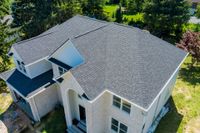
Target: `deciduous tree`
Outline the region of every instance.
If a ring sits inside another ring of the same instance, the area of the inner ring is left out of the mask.
[[[192,55],[192,64],[196,63],[200,63],[200,32],[196,32],[188,31],[185,33],[184,33],[182,38],[179,43],[175,44],[178,45],[176,46],[188,52]]]

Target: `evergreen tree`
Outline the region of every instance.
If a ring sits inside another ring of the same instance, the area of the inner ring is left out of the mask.
[[[196,12],[196,17],[199,18],[200,18],[200,4],[198,4]]]
[[[103,7],[104,2],[101,0],[85,0],[87,1],[83,3],[82,6],[82,10],[83,14],[88,16],[93,17],[97,19],[107,20],[107,16],[104,14]]]
[[[14,26],[21,27],[21,31],[24,35],[24,39],[32,37],[37,35],[41,33],[58,23],[65,21],[70,18],[75,14],[80,11],[80,2],[79,4],[77,0],[55,0],[57,1],[51,0],[15,0],[15,1],[12,6],[12,13],[14,20]]]
[[[122,6],[123,7],[127,7],[127,0],[121,0],[120,2]]]
[[[7,0],[4,0],[0,2],[0,8],[4,10],[0,10],[0,54],[1,52],[0,57],[0,72],[1,72],[5,71],[9,69],[10,61],[7,55],[8,52],[11,45],[12,44],[14,43],[15,39],[14,37],[10,37],[14,34],[14,31],[11,30],[10,27],[7,22],[9,21],[7,20],[3,20],[3,21],[1,20],[5,17],[3,16],[9,15],[10,10],[9,5]],[[3,89],[5,88],[5,81],[4,83],[1,79],[0,82],[0,88]]]
[[[109,3],[112,4],[119,4],[120,2],[120,0],[109,0]]]
[[[127,10],[129,14],[134,14],[140,12],[142,12],[144,0],[130,0],[128,1]]]
[[[189,6],[187,1],[183,0],[150,0],[145,4],[144,11],[144,21],[147,25],[148,30],[153,34],[164,39],[170,38],[171,35],[176,35],[176,39],[179,39],[181,36],[182,32],[182,28],[183,24],[187,23],[187,22],[189,18]]]
[[[10,0],[1,0],[0,3],[0,14],[1,20],[4,15],[5,17],[5,15],[10,13]]]
[[[123,13],[122,15],[121,4],[118,9],[116,11],[116,22],[121,23],[123,19]]]

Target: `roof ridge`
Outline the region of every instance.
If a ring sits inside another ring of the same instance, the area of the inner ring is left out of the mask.
[[[49,35],[55,32],[51,32],[43,35],[40,35],[33,37],[30,38],[25,40],[20,41],[14,44],[13,45],[13,46],[18,45],[22,43],[30,41],[36,39]]]
[[[76,39],[82,36],[86,35],[90,33],[98,30],[108,26],[110,24],[105,24],[107,25],[104,25],[95,29],[88,31],[85,32],[85,33],[78,35],[71,39]]]
[[[111,23],[103,20],[101,20],[87,16],[83,16],[83,15],[78,14],[74,17],[78,17],[85,18],[86,19],[95,21],[103,23]]]

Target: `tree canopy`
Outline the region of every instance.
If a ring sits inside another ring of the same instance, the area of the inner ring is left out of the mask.
[[[85,0],[87,1],[83,2],[82,6],[82,10],[83,14],[97,19],[107,20],[107,17],[104,13],[103,7],[104,3],[104,0]]]
[[[60,23],[68,19],[73,16],[73,15],[81,12],[80,7],[80,3],[76,0],[56,0],[58,1],[50,0],[15,0],[13,4],[12,5],[12,15],[14,19],[13,26],[16,27],[21,27],[21,31],[24,38],[29,38],[37,35],[41,33],[58,23]]]
[[[127,10],[129,14],[135,14],[139,12],[143,12],[142,11],[144,0],[129,0],[127,6]]]
[[[196,32],[188,31],[185,33],[184,33],[182,38],[178,44],[177,42],[177,47],[178,47],[188,52],[192,55],[193,59],[192,60],[192,64],[196,63],[200,63],[200,32]]]
[[[198,4],[196,14],[197,18],[200,18],[200,4]]]
[[[147,1],[144,6],[144,21],[147,25],[147,29],[153,34],[161,38],[165,39],[169,37],[175,36],[177,40],[178,39],[179,39],[182,34],[182,28],[183,24],[187,23],[187,22],[189,19],[189,5],[187,1],[183,0],[147,0]]]

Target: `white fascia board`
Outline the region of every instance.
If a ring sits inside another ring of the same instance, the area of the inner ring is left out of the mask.
[[[140,106],[135,103],[134,103],[127,99],[121,96],[120,96],[117,94],[107,89],[106,89],[101,93],[94,99],[90,101],[89,102],[89,103],[93,103],[98,99],[105,93],[107,92],[120,98],[121,99],[130,103],[136,107],[144,111],[146,111],[146,109]]]

